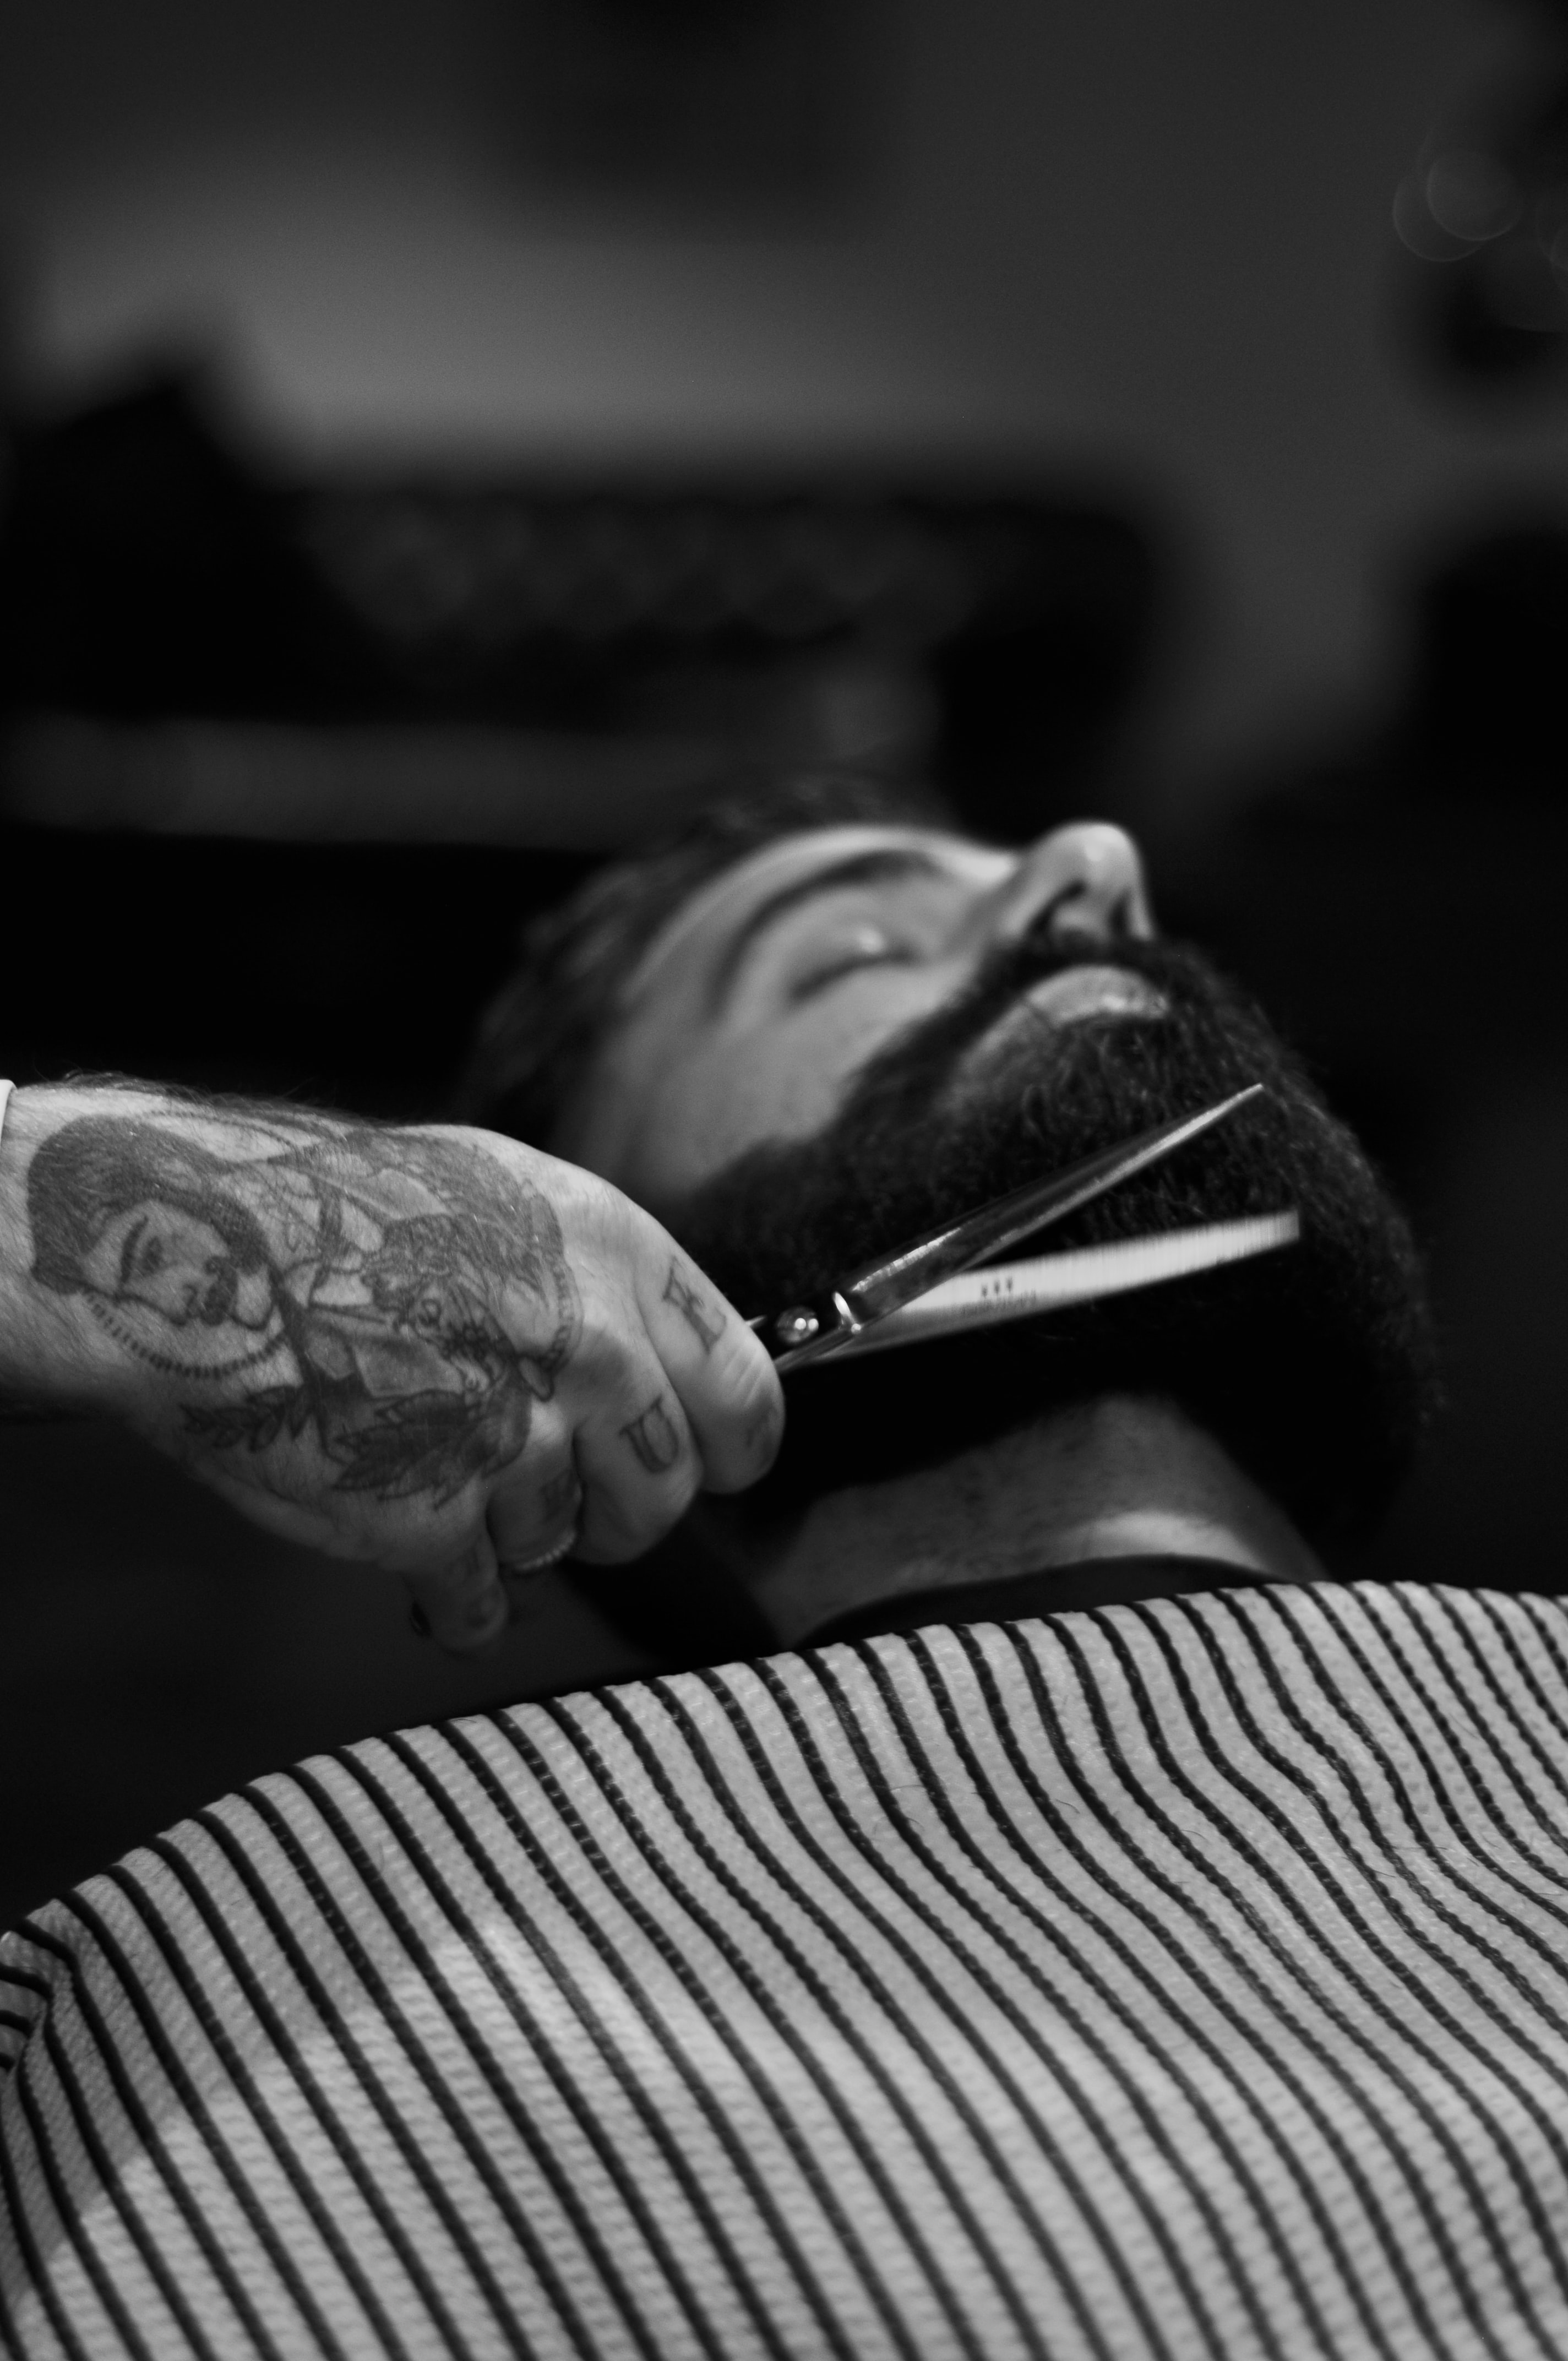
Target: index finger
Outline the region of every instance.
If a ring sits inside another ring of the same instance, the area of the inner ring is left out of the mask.
[[[785,1419],[782,1387],[768,1352],[720,1292],[666,1234],[658,1251],[639,1259],[638,1290],[644,1326],[685,1412],[702,1460],[704,1488],[721,1492],[743,1489],[768,1471],[782,1442]]]

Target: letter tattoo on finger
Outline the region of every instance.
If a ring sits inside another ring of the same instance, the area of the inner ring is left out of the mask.
[[[710,1316],[712,1309],[702,1295],[683,1277],[679,1261],[672,1258],[663,1299],[674,1306],[698,1340],[705,1355],[710,1353],[726,1325],[721,1312],[716,1319]]]
[[[620,1430],[643,1468],[651,1474],[663,1474],[673,1468],[682,1455],[680,1435],[664,1405],[664,1398],[662,1392],[641,1414]]]

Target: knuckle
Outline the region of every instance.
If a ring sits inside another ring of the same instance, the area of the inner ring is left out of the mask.
[[[748,1405],[735,1408],[730,1447],[711,1460],[705,1477],[706,1488],[717,1492],[740,1491],[761,1478],[773,1464],[782,1444],[785,1427],[785,1411],[782,1393],[775,1384],[757,1389]]]
[[[585,1304],[582,1329],[572,1360],[570,1376],[576,1390],[591,1394],[614,1389],[621,1381],[633,1344],[625,1321],[615,1305],[599,1296]]]

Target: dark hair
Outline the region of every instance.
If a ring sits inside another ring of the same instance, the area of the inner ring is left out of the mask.
[[[451,1108],[454,1118],[480,1125],[546,1147],[570,1095],[583,1080],[615,1010],[623,982],[670,917],[699,888],[746,856],[784,835],[849,823],[952,825],[952,816],[931,791],[853,774],[823,772],[735,793],[707,808],[676,832],[597,872],[567,900],[522,929],[518,967],[485,1013]]]
[[[34,1244],[33,1274],[39,1283],[60,1294],[79,1293],[89,1286],[85,1264],[110,1223],[120,1213],[156,1199],[217,1232],[242,1271],[268,1267],[270,1257],[267,1239],[256,1220],[217,1180],[231,1169],[195,1143],[177,1140],[159,1126],[132,1118],[84,1116],[69,1122],[41,1143],[27,1173],[28,1214]]]

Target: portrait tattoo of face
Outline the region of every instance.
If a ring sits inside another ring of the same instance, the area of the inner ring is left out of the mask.
[[[65,1125],[37,1150],[27,1179],[36,1281],[59,1294],[80,1297],[99,1326],[126,1351],[203,1399],[181,1400],[185,1431],[197,1448],[269,1455],[276,1444],[314,1445],[334,1467],[334,1488],[388,1499],[429,1495],[437,1506],[515,1458],[526,1444],[535,1402],[549,1400],[580,1334],[580,1306],[554,1212],[541,1193],[483,1148],[433,1133],[388,1132],[302,1115],[223,1115],[221,1149],[211,1145],[214,1123],[173,1114],[154,1117],[82,1116]]]

